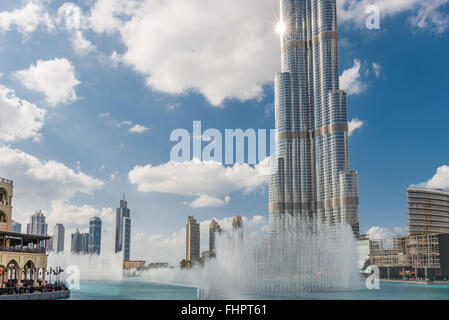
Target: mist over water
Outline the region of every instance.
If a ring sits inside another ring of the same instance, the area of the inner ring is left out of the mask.
[[[70,247],[71,241],[70,234],[67,232],[65,239],[65,244],[64,253],[59,253],[51,252],[48,257],[48,268],[62,267],[64,271],[60,276],[60,279],[64,281],[69,277],[78,277],[77,270],[79,270],[79,281],[119,281],[123,280],[123,253],[115,254],[113,243],[109,236],[102,240],[101,255],[77,254],[72,253]],[[57,278],[52,274],[52,282]],[[49,276],[47,276],[47,280],[49,280]]]
[[[315,220],[289,217],[280,221],[283,231],[255,245],[240,240],[240,237],[224,235],[217,239],[217,258],[206,262],[204,268],[194,268],[188,271],[177,269],[156,269],[140,273],[141,278],[152,281],[197,287],[199,299],[241,299],[260,296],[277,296],[300,297],[301,293],[318,292],[344,291],[361,289],[363,284],[357,265],[357,254],[354,237],[350,225],[328,225]]]

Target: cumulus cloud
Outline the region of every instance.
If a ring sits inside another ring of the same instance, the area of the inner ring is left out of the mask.
[[[14,76],[28,89],[45,94],[48,103],[52,106],[60,104],[66,104],[75,101],[77,98],[75,87],[82,83],[76,78],[75,69],[71,62],[64,58],[57,58],[55,59],[46,61],[40,60],[37,61],[36,65],[31,65],[29,69],[21,70],[14,73]]]
[[[191,208],[213,207],[220,207],[224,206],[229,203],[231,199],[229,196],[225,196],[224,199],[217,198],[206,195],[202,195],[190,203]]]
[[[395,15],[405,13],[410,13],[410,20],[411,25],[417,28],[426,29],[439,33],[447,30],[449,23],[449,16],[442,7],[447,4],[449,0],[403,0],[399,1],[383,0],[341,0],[337,2],[339,21],[343,23],[355,23],[361,27],[365,27],[365,21],[368,15],[364,12],[369,5],[374,5],[380,8],[381,18],[396,16]]]
[[[133,126],[129,129],[129,132],[134,133],[140,134],[145,132],[149,130],[150,130],[150,128],[139,124],[137,124]]]
[[[46,111],[37,107],[36,105],[21,99],[16,96],[15,91],[1,85],[0,86],[0,141],[7,142],[13,142],[18,140],[31,138],[38,139],[40,136],[40,131],[44,124],[44,118],[46,114]]]
[[[82,172],[76,172],[59,162],[52,160],[44,162],[33,156],[22,151],[5,146],[0,146],[0,176],[13,179],[15,187],[15,201],[24,204],[32,203],[35,205],[42,205],[54,200],[69,199],[73,198],[77,193],[91,194],[103,186],[103,182]]]
[[[394,237],[394,233],[392,232],[387,228],[380,227],[378,226],[373,226],[375,227],[371,227],[368,231],[367,234],[371,240],[376,240],[391,239]]]
[[[232,167],[225,167],[220,163],[212,161],[201,161],[196,158],[190,161],[181,163],[174,162],[170,162],[157,166],[148,165],[144,166],[137,166],[129,172],[129,179],[132,184],[136,184],[139,192],[157,192],[198,197],[192,204],[200,204],[203,206],[207,203],[216,205],[218,203],[217,198],[224,197],[235,191],[252,192],[258,188],[266,184],[268,176],[261,175],[257,169],[245,164],[236,164]]]
[[[341,89],[345,90],[348,95],[356,95],[362,93],[366,87],[362,81],[360,72],[361,68],[361,64],[360,60],[356,59],[355,58],[353,67],[344,71],[340,77],[340,83]]]
[[[397,227],[393,228],[393,232],[388,228],[377,226],[373,226],[368,230],[366,234],[368,235],[371,240],[379,240],[392,239],[397,236],[401,235],[405,235],[408,231],[408,227]]]
[[[72,38],[72,46],[76,53],[82,56],[86,56],[87,55],[96,49],[96,47],[88,40],[84,37],[82,32],[80,31],[76,31],[78,32],[75,32]]]
[[[47,28],[48,31],[54,29],[54,25],[52,20],[50,16],[46,11],[41,1],[32,0],[22,7],[18,9],[14,9],[13,11],[6,11],[0,12],[0,31],[8,31],[15,27],[20,33],[27,34],[33,32],[41,25]]]
[[[143,232],[139,232],[130,240],[132,241],[133,255],[149,262],[168,262],[174,266],[178,265],[181,260],[185,258],[186,227],[170,234],[160,234],[148,235]],[[269,236],[269,227],[267,218],[260,215],[256,215],[252,217],[247,217],[243,216],[243,225],[245,244],[249,244],[258,242]],[[209,225],[212,218],[209,220],[199,221],[200,225],[201,252],[209,250]],[[217,222],[227,234],[232,234],[232,222],[233,216],[220,219],[215,218]]]
[[[440,167],[439,167],[433,177],[427,181],[417,185],[415,186],[419,187],[434,189],[449,189],[449,166],[445,165],[444,165]]]
[[[88,205],[76,206],[65,200],[56,200],[52,201],[51,208],[46,218],[47,223],[52,224],[60,223],[64,225],[66,229],[73,229],[78,228],[81,230],[88,230],[89,220],[93,217],[99,217],[102,221],[102,229],[108,231],[113,230],[115,214],[113,208],[103,208],[100,210]]]
[[[233,0],[224,2],[195,0],[189,1],[175,0],[161,1],[143,1],[135,10],[135,3],[127,4],[123,1],[114,1],[98,1],[91,13],[91,28],[98,32],[119,32],[126,49],[121,60],[146,76],[148,86],[156,90],[173,94],[179,94],[189,91],[197,91],[204,95],[212,105],[219,106],[226,98],[235,98],[242,101],[263,96],[263,84],[273,81],[273,75],[279,68],[279,54],[277,50],[266,50],[266,47],[280,47],[274,31],[275,20],[273,16],[278,10],[278,2],[265,0],[251,0],[243,1]],[[123,15],[129,19],[119,19]]]
[[[354,119],[353,119],[348,123],[349,127],[349,137],[350,135],[351,137],[355,130],[362,128],[364,124],[364,122],[356,118]]]

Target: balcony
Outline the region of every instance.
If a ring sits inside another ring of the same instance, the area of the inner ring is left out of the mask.
[[[0,246],[0,252],[6,252],[23,253],[42,254],[46,254],[46,249],[44,248],[37,248],[19,247],[20,248],[8,247]]]

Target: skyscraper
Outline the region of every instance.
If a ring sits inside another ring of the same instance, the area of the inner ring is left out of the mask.
[[[200,259],[200,224],[196,221],[194,217],[190,216],[189,215],[186,227],[186,260],[193,264],[197,263]]]
[[[38,235],[46,236],[47,234],[48,225],[46,223],[45,217],[42,211],[38,210],[34,212],[36,213],[30,217],[30,223],[27,224],[27,234]]]
[[[276,153],[277,152],[276,170],[270,180],[270,224],[272,235],[282,231],[288,218],[297,216],[318,218],[322,221],[330,223],[346,223],[350,225],[355,235],[359,235],[357,173],[349,170],[348,129],[346,95],[339,87],[338,43],[336,0],[281,0],[281,72],[275,75],[275,118],[277,133]]]
[[[89,253],[92,254],[98,254],[99,256],[101,249],[101,235],[102,223],[101,219],[97,217],[93,217],[90,221],[89,230]]]
[[[234,217],[232,223],[232,227],[234,235],[234,239],[244,240],[243,239],[243,220],[241,216],[239,215]]]
[[[216,221],[214,218],[210,223],[209,228],[209,251],[214,252],[216,249],[216,240],[217,234],[221,233],[222,230],[220,226]]]
[[[88,252],[89,234],[87,233],[80,233],[79,229],[75,229],[77,230],[71,235],[71,251],[72,253],[81,254],[87,254]]]
[[[120,200],[120,206],[121,207],[117,208],[116,215],[115,238],[115,252],[117,253],[123,251],[124,257],[124,261],[130,261],[130,251],[131,229],[131,224],[130,211],[127,207],[127,201],[125,201],[125,195],[123,195],[123,200]]]
[[[52,239],[52,250],[58,252],[56,253],[60,253],[64,251],[64,245],[65,229],[63,225],[61,224],[56,224],[54,228],[54,231]]]
[[[11,220],[10,231],[14,233],[21,233],[22,224],[13,220]]]

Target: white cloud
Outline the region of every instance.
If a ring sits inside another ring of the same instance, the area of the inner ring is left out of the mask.
[[[378,226],[373,226],[375,227],[371,227],[368,231],[367,234],[371,240],[376,240],[391,239],[394,237],[394,233],[392,232],[387,228],[383,228]]]
[[[78,206],[72,204],[67,201],[61,200],[52,201],[51,208],[46,218],[47,223],[51,224],[62,223],[66,229],[73,229],[78,228],[81,230],[88,230],[89,220],[93,217],[99,217],[102,221],[102,227],[103,231],[113,230],[115,214],[113,208],[103,208],[100,210],[88,205]]]
[[[379,64],[375,62],[373,62],[372,65],[376,78],[379,79],[381,74],[382,66]]]
[[[147,85],[158,91],[174,94],[180,94],[190,91],[196,91],[204,95],[212,105],[219,106],[226,98],[235,98],[243,101],[263,96],[263,84],[273,81],[273,74],[279,69],[279,52],[275,50],[266,50],[267,47],[279,48],[279,41],[274,31],[276,22],[274,16],[278,9],[277,1],[259,0],[248,0],[244,1],[234,0],[224,2],[193,0],[143,1],[137,10],[132,9],[133,5],[124,6],[124,1],[116,1],[109,3],[100,0],[91,13],[92,23],[91,27],[98,32],[113,32],[119,30],[121,38],[127,49],[122,57],[122,61],[147,76]],[[127,20],[118,19],[120,12],[132,17]]]
[[[134,13],[136,13],[137,4],[142,1],[128,0],[97,0],[94,5],[91,9],[89,20],[89,24],[92,29],[96,32],[101,33],[111,33],[117,31],[122,27],[124,23],[123,18],[124,16],[128,17]]]
[[[149,128],[139,124],[137,124],[135,125],[129,129],[129,132],[134,133],[140,134],[145,132],[151,129]]]
[[[75,32],[72,38],[72,46],[76,53],[82,56],[86,56],[97,48],[88,40],[84,37],[81,31],[76,31],[78,32]]]
[[[0,177],[8,178],[14,180],[15,202],[28,207],[33,205],[34,207],[44,205],[54,200],[70,199],[79,193],[87,194],[91,194],[103,186],[103,182],[88,175],[82,172],[76,172],[63,164],[53,160],[42,162],[37,158],[22,151],[5,146],[0,146]]]
[[[433,177],[427,181],[417,185],[415,186],[419,187],[434,189],[449,189],[449,166],[445,165],[444,165],[440,167],[439,167]]]
[[[353,67],[344,71],[340,77],[340,83],[341,89],[345,90],[348,95],[356,95],[362,93],[365,88],[365,86],[362,81],[360,72],[361,68],[361,64],[360,60],[356,59],[355,58]]]
[[[9,31],[15,26],[21,33],[25,34],[33,32],[41,25],[45,26],[48,30],[52,30],[54,27],[53,21],[49,15],[44,9],[44,7],[40,1],[33,0],[28,2],[26,5],[19,9],[15,9],[12,11],[6,11],[0,12],[0,31]]]
[[[370,240],[385,240],[392,239],[400,235],[404,235],[408,233],[408,228],[406,227],[397,227],[393,228],[393,232],[388,228],[377,226],[373,226],[368,230],[366,234],[369,236]]]
[[[206,195],[202,195],[200,196],[190,203],[191,208],[213,207],[221,207],[226,205],[230,202],[231,198],[229,196],[225,196],[224,199],[217,198]]]
[[[259,174],[258,168],[253,168],[246,164],[236,164],[232,167],[225,167],[220,163],[212,161],[207,161],[203,162],[195,158],[194,160],[182,163],[170,162],[157,166],[148,165],[144,166],[136,166],[133,170],[129,172],[129,178],[131,183],[136,184],[139,192],[157,192],[189,196],[201,197],[197,203],[206,204],[206,196],[213,198],[218,198],[226,196],[235,191],[252,192],[258,188],[266,184],[268,176]]]
[[[40,60],[37,61],[36,65],[31,65],[29,69],[17,71],[14,75],[24,86],[31,90],[43,93],[46,97],[48,103],[53,106],[60,104],[66,104],[75,101],[77,98],[75,89],[81,82],[76,78],[75,69],[71,62],[64,58],[57,58],[55,59],[46,61]]]
[[[40,131],[44,124],[44,118],[46,114],[46,111],[27,101],[16,97],[15,92],[7,87],[0,85],[0,136],[0,141],[7,142],[13,142],[18,140],[31,138],[38,139],[40,136]]]
[[[421,6],[418,11],[417,15],[411,18],[411,21],[413,25],[419,28],[432,30],[437,33],[441,33],[445,31],[449,28],[449,16],[446,12],[442,12],[438,10],[449,2],[448,0],[434,0],[432,1],[425,1]]]
[[[360,120],[356,118],[354,119],[352,119],[349,123],[349,137],[350,135],[351,137],[355,130],[362,128],[364,124],[363,121]]]
[[[381,24],[382,19],[404,13],[409,13],[411,16],[409,20],[414,27],[428,30],[439,33],[445,31],[449,26],[449,15],[443,11],[442,7],[447,4],[449,0],[398,0],[394,1],[390,0],[341,0],[337,2],[339,21],[345,23],[355,23],[361,27],[365,27],[365,21],[368,16],[365,11],[368,6],[373,5],[379,7],[381,15]]]

